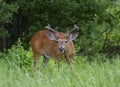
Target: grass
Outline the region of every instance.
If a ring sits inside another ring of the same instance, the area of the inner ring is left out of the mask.
[[[6,61],[3,59],[0,60],[0,87],[120,87],[120,61],[119,56],[117,59],[113,60],[112,64],[110,61],[109,61],[102,63],[95,62],[95,61],[90,63],[86,62],[78,62],[74,61],[73,65],[73,69],[71,70],[69,69],[67,64],[66,63],[62,63],[59,69],[57,68],[52,64],[50,66],[50,64],[43,69],[41,69],[39,68],[36,72],[32,71],[25,70],[27,69],[25,67],[21,68],[17,66],[12,66],[8,65],[11,63],[7,63],[10,61]],[[77,58],[79,58],[78,56]]]

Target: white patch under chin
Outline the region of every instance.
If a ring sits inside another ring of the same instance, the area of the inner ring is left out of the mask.
[[[52,58],[52,56],[49,56],[45,54],[42,54],[47,58]]]

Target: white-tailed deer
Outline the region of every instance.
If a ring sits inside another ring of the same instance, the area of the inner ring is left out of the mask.
[[[60,59],[63,57],[67,60],[68,64],[71,66],[73,56],[75,52],[73,41],[73,40],[77,38],[78,34],[77,30],[78,31],[79,30],[78,26],[74,25],[74,27],[72,30],[65,32],[67,33],[58,32],[56,27],[56,29],[53,29],[49,26],[51,25],[49,25],[45,27],[45,29],[38,32],[32,37],[31,41],[31,45],[34,57],[34,66],[36,69],[36,65],[38,61],[40,55],[43,55],[44,59],[43,60],[43,64],[46,64],[47,63],[49,58],[53,57],[55,60],[55,64],[59,64],[57,65],[59,66]]]

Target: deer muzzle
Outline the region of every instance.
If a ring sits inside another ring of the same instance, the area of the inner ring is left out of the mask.
[[[60,47],[59,50],[61,53],[64,53],[65,49],[62,47]]]

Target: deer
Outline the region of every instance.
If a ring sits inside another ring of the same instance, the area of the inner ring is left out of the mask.
[[[75,49],[73,41],[75,39],[78,37],[78,33],[79,27],[76,25],[74,25],[73,29],[69,31],[68,29],[66,33],[60,32],[58,31],[58,27],[54,28],[56,29],[51,28],[50,24],[49,23],[46,27],[45,25],[45,29],[37,32],[36,34],[32,36],[31,41],[31,46],[34,58],[34,68],[36,68],[37,64],[38,61],[40,56],[42,55],[43,57],[43,65],[46,65],[47,64],[49,59],[52,58],[54,58],[55,62],[55,65],[56,63],[59,68],[59,63],[62,58],[64,58],[66,60],[70,67],[71,67],[73,57],[75,53]]]

